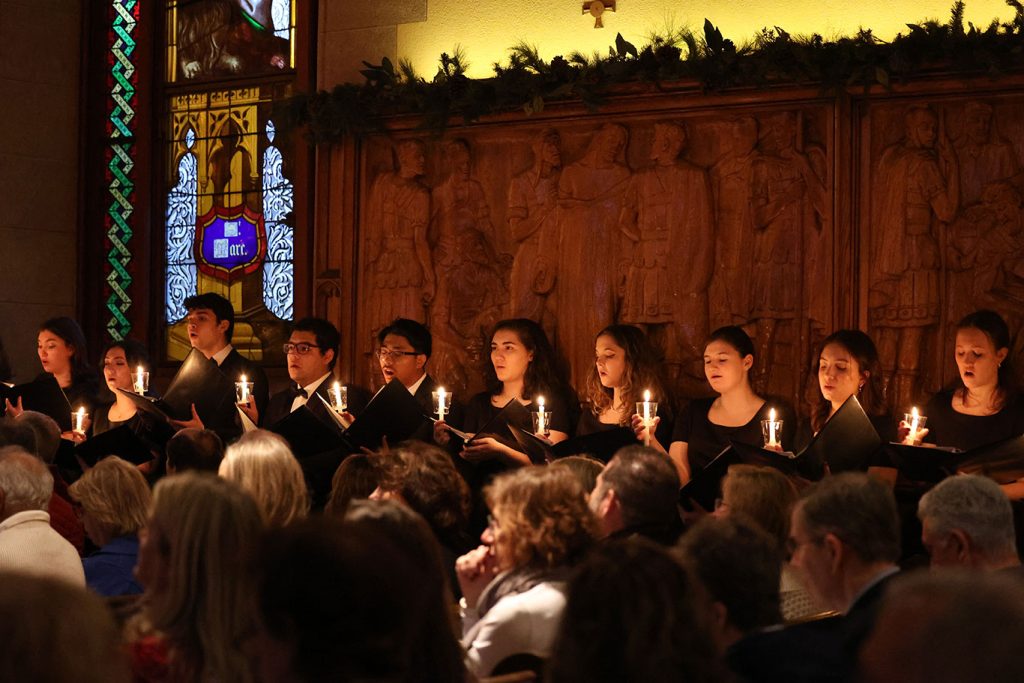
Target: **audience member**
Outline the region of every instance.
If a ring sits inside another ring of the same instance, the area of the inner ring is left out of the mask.
[[[13,416],[9,416],[0,420],[0,448],[7,446],[17,446],[30,453],[36,452],[37,446],[35,432],[27,423],[22,423]]]
[[[432,642],[442,641],[451,632],[442,615],[426,613],[439,607],[419,581],[424,568],[415,566],[414,553],[404,550],[376,525],[344,522],[335,518],[316,517],[265,534],[258,558],[259,575],[256,593],[258,613],[256,634],[248,646],[253,668],[266,683],[440,680],[462,681],[461,667],[455,667],[457,650],[430,652],[422,641],[425,625],[431,619],[440,626],[440,633],[432,634]]]
[[[75,548],[51,527],[47,508],[53,492],[53,479],[43,462],[18,446],[0,447],[0,571],[11,571],[56,578],[81,586],[86,584],[81,560]]]
[[[257,505],[238,485],[208,474],[190,472],[162,479],[155,488],[148,522],[140,535],[139,562],[135,573],[145,590],[143,616],[155,632],[132,643],[133,671],[137,680],[214,680],[224,683],[252,680],[252,673],[241,647],[252,623],[252,558],[262,526]]]
[[[237,483],[256,500],[265,524],[269,527],[281,527],[305,517],[309,510],[309,495],[301,467],[291,451],[288,444],[281,436],[265,430],[256,430],[244,434],[227,448],[219,469],[219,475]]]
[[[103,596],[108,597],[142,593],[142,588],[135,580],[133,571],[138,559],[139,545],[138,532],[145,524],[151,496],[149,488],[141,472],[131,464],[115,456],[110,456],[100,461],[70,487],[70,492],[81,508],[82,522],[89,537],[99,550],[82,560],[87,586]]]
[[[782,561],[780,592],[782,616],[785,621],[793,621],[824,611],[815,602],[785,557],[785,551],[789,535],[791,511],[797,499],[797,491],[791,480],[774,468],[739,464],[731,466],[722,482],[722,497],[714,513],[716,517],[723,518],[738,514],[763,529],[776,543],[778,553]]]
[[[191,470],[195,471],[217,473],[224,454],[224,447],[223,442],[216,432],[206,429],[187,428],[179,430],[168,442],[166,449],[166,465],[167,475],[179,473]]]
[[[984,570],[1019,568],[1021,564],[1017,551],[1012,505],[1001,487],[989,478],[975,475],[964,475],[947,478],[925,494],[919,502],[918,515],[922,523],[922,542],[930,557],[932,567],[959,567]]]
[[[720,680],[701,602],[695,594],[693,582],[681,565],[661,546],[641,537],[613,540],[600,544],[582,561],[569,582],[566,605],[546,678],[555,683],[583,682],[592,683],[647,683],[653,681],[685,681],[695,683]]]
[[[549,656],[565,603],[565,583],[572,567],[591,544],[597,527],[576,478],[564,468],[529,467],[500,475],[483,491],[491,511],[490,524],[482,535],[483,545],[459,558],[456,568],[463,595],[462,609],[463,639],[469,669],[474,675],[485,676],[502,672],[502,661],[525,654],[543,660]]]
[[[567,467],[580,482],[585,494],[588,498],[596,486],[598,477],[605,467],[605,463],[591,455],[574,455],[555,460],[551,465],[558,467]]]
[[[338,467],[333,477],[331,493],[324,510],[328,514],[343,516],[351,502],[355,500],[368,498],[378,486],[379,478],[377,468],[367,455],[362,453],[349,455]]]
[[[944,570],[933,572],[919,572],[894,580],[881,608],[873,631],[865,644],[861,658],[861,679],[866,683],[962,683],[966,681],[983,681],[987,683],[1016,683],[1024,670],[1024,590],[1016,579],[1000,574]]]
[[[709,629],[716,649],[721,656],[740,639],[762,629],[778,624],[781,620],[779,586],[781,559],[778,546],[768,534],[743,517],[737,515],[726,519],[705,518],[698,522],[679,541],[678,552],[684,563],[705,590],[710,601]]]
[[[597,483],[590,496],[590,507],[597,517],[601,537],[621,537],[641,535],[666,545],[674,544],[681,531],[681,521],[677,505],[679,486],[677,473],[669,460],[663,453],[641,446],[628,446],[623,448],[611,459],[597,479]]]
[[[25,682],[126,683],[130,680],[128,667],[116,625],[108,609],[98,597],[81,588],[56,579],[5,573],[0,580],[0,634],[0,680]]]

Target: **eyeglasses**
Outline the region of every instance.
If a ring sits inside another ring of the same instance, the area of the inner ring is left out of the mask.
[[[396,361],[405,356],[413,356],[420,355],[420,352],[414,351],[407,351],[395,350],[383,348],[380,348],[376,350],[375,354],[380,361],[389,360]]]
[[[320,349],[318,345],[305,342],[293,343],[287,342],[282,345],[283,352],[286,355],[293,353],[300,355],[304,355],[310,352],[311,349],[315,348]]]

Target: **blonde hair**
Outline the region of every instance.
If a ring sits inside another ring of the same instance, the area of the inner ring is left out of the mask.
[[[784,548],[789,534],[791,511],[799,495],[794,484],[785,475],[773,468],[742,464],[736,464],[729,467],[722,484],[723,499],[728,503],[729,514],[741,514],[772,536],[780,548]]]
[[[596,534],[596,520],[589,508],[580,482],[568,468],[528,467],[500,475],[483,492],[499,526],[496,541],[499,560],[503,569],[522,568],[549,569],[574,563],[590,545]]]
[[[251,559],[262,530],[259,511],[254,501],[238,485],[207,473],[188,472],[163,479],[155,486],[148,528],[166,569],[167,582],[158,589],[147,587],[147,613],[153,627],[165,635],[172,650],[172,670],[175,680],[217,680],[223,683],[252,681],[252,675],[240,646],[252,623],[254,584]]]
[[[93,519],[97,521],[111,537],[134,535],[146,524],[146,517],[151,498],[151,492],[143,475],[135,466],[116,456],[110,456],[102,460],[84,473],[82,477],[69,487],[69,493]]]
[[[235,482],[252,495],[260,509],[265,525],[271,528],[281,527],[307,516],[310,504],[308,492],[302,470],[286,441],[278,435],[265,430],[256,430],[245,434],[228,448],[219,468],[219,475]]]

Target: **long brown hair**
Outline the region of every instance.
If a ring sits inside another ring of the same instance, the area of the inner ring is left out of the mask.
[[[630,325],[615,324],[605,327],[595,336],[595,341],[602,336],[609,336],[623,349],[625,357],[624,381],[620,391],[623,404],[627,409],[620,424],[628,425],[633,411],[629,407],[642,399],[642,390],[650,389],[655,399],[667,403],[668,399],[660,379],[662,368],[657,352],[646,335],[640,328]],[[591,365],[586,381],[586,398],[594,415],[598,416],[606,410],[613,407],[613,389],[604,387],[601,383],[596,364]]]
[[[879,416],[886,414],[886,405],[882,382],[882,371],[877,350],[870,336],[860,330],[850,329],[843,329],[835,332],[822,341],[818,348],[812,370],[814,377],[818,377],[820,366],[820,356],[825,347],[831,344],[836,344],[844,348],[855,360],[861,373],[868,373],[857,396],[865,412],[869,415]],[[819,431],[829,419],[833,405],[821,394],[819,386],[818,400],[812,408],[811,418],[812,428],[815,432]]]

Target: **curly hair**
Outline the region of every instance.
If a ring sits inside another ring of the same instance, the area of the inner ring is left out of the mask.
[[[527,351],[533,353],[533,359],[529,362],[524,379],[523,398],[531,400],[534,395],[554,391],[563,395],[569,406],[574,395],[545,332],[535,321],[523,318],[500,320],[491,331],[490,339],[500,331],[510,331],[516,334]],[[488,354],[484,367],[484,375],[487,388],[491,395],[499,395],[502,390],[502,382],[498,379]]]
[[[632,414],[631,406],[642,400],[642,390],[647,389],[651,390],[656,398],[665,401],[668,397],[660,380],[662,373],[661,362],[655,349],[644,332],[639,327],[615,324],[604,328],[596,336],[594,341],[603,336],[610,336],[624,351],[626,365],[622,385],[620,389],[623,405],[627,407],[621,422],[624,426],[629,424]],[[613,407],[613,389],[604,387],[601,383],[596,364],[592,364],[586,378],[586,398],[594,415],[598,416],[606,410]]]
[[[409,507],[421,515],[439,538],[446,538],[463,530],[467,523],[470,507],[470,494],[468,486],[456,469],[449,454],[438,447],[421,442],[408,441],[391,450],[370,456],[378,475],[378,485],[384,491],[400,495]]]
[[[575,563],[590,546],[596,535],[597,522],[587,504],[583,489],[575,475],[566,468],[528,467],[499,475],[484,491],[485,499],[499,525],[495,540],[497,553],[502,569],[525,568],[549,569]]]

